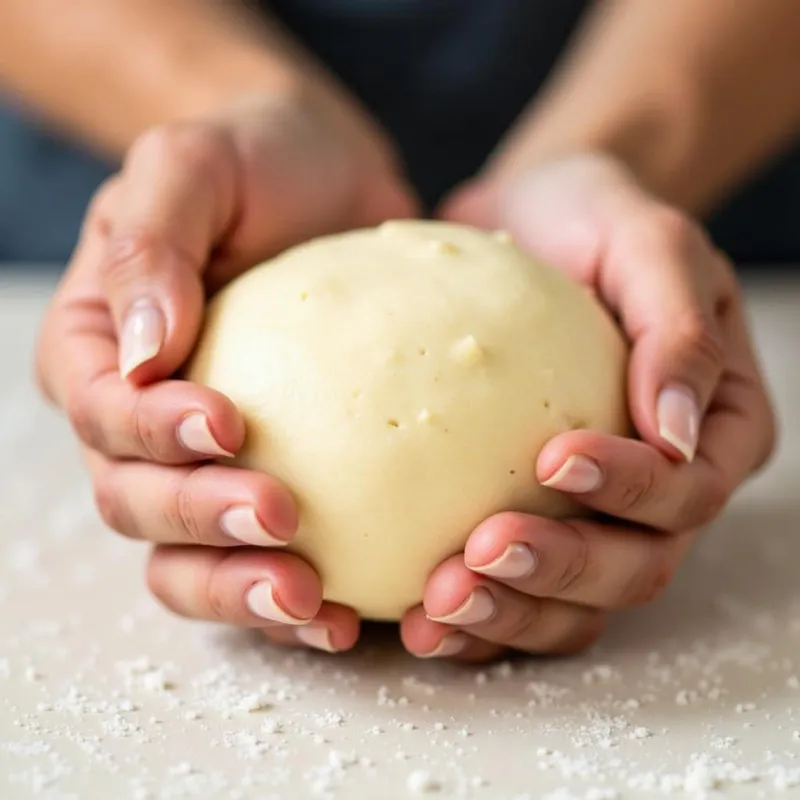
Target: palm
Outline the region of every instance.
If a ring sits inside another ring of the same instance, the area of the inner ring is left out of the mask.
[[[484,228],[501,228],[509,232],[517,243],[528,251],[567,272],[582,283],[595,284],[598,279],[605,248],[612,233],[614,216],[609,211],[609,204],[623,201],[630,187],[617,168],[596,159],[576,158],[533,169],[503,184],[477,182],[457,191],[444,204],[440,213],[444,218]]]

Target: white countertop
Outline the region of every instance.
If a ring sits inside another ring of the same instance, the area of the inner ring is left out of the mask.
[[[502,800],[595,800],[660,797],[800,797],[800,432],[796,411],[800,406],[800,282],[750,287],[757,336],[780,404],[784,441],[779,456],[766,473],[742,492],[723,519],[706,535],[668,593],[650,608],[620,616],[600,646],[588,656],[572,660],[520,661],[481,670],[413,660],[402,653],[390,635],[346,656],[293,654],[268,647],[256,635],[175,620],[148,598],[142,579],[143,548],[106,532],[94,514],[88,487],[66,424],[41,404],[29,380],[34,332],[52,282],[50,278],[24,279],[0,271],[0,766],[1,800],[24,798],[211,798],[391,800],[416,796]]]

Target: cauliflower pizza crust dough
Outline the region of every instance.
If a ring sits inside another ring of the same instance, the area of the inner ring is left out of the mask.
[[[295,248],[241,276],[212,300],[202,336],[186,377],[221,391],[236,403],[247,421],[247,440],[235,464],[270,473],[288,485],[298,499],[302,526],[290,549],[303,555],[321,574],[326,599],[351,606],[367,619],[395,620],[421,600],[425,581],[436,564],[460,551],[475,525],[498,511],[519,510],[554,517],[577,511],[563,497],[538,485],[533,471],[540,448],[555,434],[579,427],[626,435],[630,430],[625,394],[626,346],[619,331],[589,290],[575,284],[558,271],[529,259],[506,236],[438,222],[394,221],[378,227],[319,239]]]

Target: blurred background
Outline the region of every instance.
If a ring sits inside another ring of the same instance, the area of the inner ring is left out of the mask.
[[[284,0],[269,3],[251,0],[247,5],[271,12],[334,71],[394,134],[416,187],[429,204],[435,203],[448,188],[475,173],[510,124],[546,81],[590,3],[579,0],[467,0],[463,2],[406,0]],[[0,262],[64,264],[71,253],[86,205],[97,186],[117,167],[25,110],[26,97],[0,94]],[[800,261],[800,225],[796,222],[800,201],[800,146],[767,164],[708,221],[715,239],[738,263],[781,264]],[[429,169],[434,159],[438,170]]]

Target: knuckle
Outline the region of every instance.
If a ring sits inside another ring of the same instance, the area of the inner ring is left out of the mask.
[[[228,618],[227,609],[227,605],[224,595],[220,590],[216,582],[212,581],[209,585],[207,600],[207,605],[209,612],[209,617],[213,620],[224,621]]]
[[[640,469],[621,485],[616,505],[620,513],[625,514],[639,511],[653,503],[656,492],[656,476],[652,465],[647,465]]]
[[[104,256],[99,265],[100,276],[103,281],[112,285],[127,284],[156,274],[160,255],[165,251],[165,244],[158,235],[141,227],[115,235],[109,238]]]
[[[520,646],[531,639],[531,632],[535,630],[538,638],[542,621],[542,602],[535,598],[530,598],[524,609],[520,609],[517,613],[511,614],[499,623],[496,637],[505,644],[514,647]]]
[[[182,539],[188,540],[190,544],[203,545],[205,541],[197,515],[193,476],[196,474],[196,470],[188,475],[182,477],[170,503],[168,513],[169,517],[168,521],[171,529],[178,531]]]
[[[623,593],[622,604],[623,608],[637,607],[647,605],[659,597],[671,582],[676,568],[666,556],[660,555],[649,569],[644,570],[632,580],[627,588]]]
[[[695,358],[700,358],[704,363],[713,365],[717,367],[722,365],[724,358],[724,348],[722,340],[715,324],[705,315],[698,311],[686,315],[676,323],[676,335],[688,350],[693,353]]]
[[[588,542],[586,537],[578,526],[565,523],[571,533],[572,545],[570,549],[571,557],[566,559],[562,569],[558,574],[554,583],[554,596],[561,597],[571,596],[586,576],[590,559]]]
[[[148,459],[154,461],[161,460],[163,447],[156,428],[153,424],[152,420],[143,401],[145,396],[141,393],[137,393],[131,409],[131,413],[129,428],[132,434],[135,448]]]
[[[636,571],[620,593],[619,608],[632,608],[647,605],[659,597],[672,582],[687,546],[694,539],[691,533],[678,536],[662,536],[654,541],[647,560],[642,568]]]
[[[230,619],[232,616],[229,609],[228,594],[225,590],[226,582],[219,567],[226,562],[223,560],[210,571],[209,577],[205,587],[206,603],[208,611],[208,615],[212,620],[223,621]]]
[[[687,493],[683,506],[680,511],[678,528],[682,530],[690,528],[703,527],[709,524],[721,513],[728,501],[730,492],[721,476],[716,476],[705,484],[700,492],[691,492]]]

